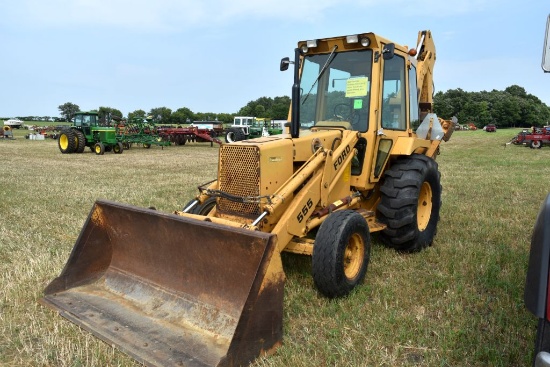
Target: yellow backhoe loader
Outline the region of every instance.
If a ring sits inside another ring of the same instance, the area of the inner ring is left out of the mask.
[[[294,64],[291,108],[286,133],[221,145],[217,180],[200,186],[197,196],[180,211],[168,213],[106,201],[96,201],[62,273],[47,286],[42,303],[148,366],[229,366],[246,365],[257,357],[273,353],[282,342],[282,315],[285,275],[281,258],[281,251],[312,255],[312,277],[319,292],[326,297],[343,297],[362,283],[369,263],[371,236],[375,231],[383,243],[399,251],[414,252],[431,245],[436,232],[441,202],[440,174],[435,160],[441,141],[450,139],[454,124],[438,118],[433,112],[433,70],[436,54],[430,31],[420,31],[415,49],[399,45],[372,33],[367,33],[299,42],[294,57],[281,59],[281,71]]]

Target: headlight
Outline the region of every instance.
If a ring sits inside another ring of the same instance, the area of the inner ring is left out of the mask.
[[[368,47],[370,44],[370,40],[368,37],[364,36],[363,35],[360,39],[359,35],[348,35],[350,36],[346,36],[346,42],[349,44],[359,43],[364,47]]]
[[[370,44],[370,39],[367,37],[362,37],[361,40],[361,45],[365,47],[368,47]]]

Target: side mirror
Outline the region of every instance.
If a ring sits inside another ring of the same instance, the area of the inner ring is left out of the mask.
[[[394,43],[390,43],[386,45],[385,46],[382,51],[383,59],[385,60],[392,59],[394,56],[395,45]]]
[[[549,38],[550,28],[550,14],[547,19],[546,30],[544,40],[544,44],[542,60],[542,69],[546,72],[550,72],[550,42]]]
[[[289,57],[285,57],[281,59],[280,66],[280,71],[285,71],[289,68],[289,64],[291,64],[290,58]]]

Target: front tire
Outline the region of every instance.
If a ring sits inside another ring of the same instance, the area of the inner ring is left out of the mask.
[[[354,287],[362,282],[366,273],[370,256],[370,234],[368,225],[363,216],[352,210],[334,211],[321,225],[316,235],[312,258],[312,273],[314,282],[320,293],[330,298],[341,297],[350,293]]]
[[[193,214],[205,216],[213,209],[216,204],[216,198],[214,197],[209,197],[201,204],[200,202],[195,205],[188,213]],[[187,204],[183,206],[182,211],[186,209],[190,204],[196,200],[197,199],[192,199],[194,200],[190,200]]]
[[[387,245],[399,251],[412,252],[419,251],[426,247],[431,245],[437,230],[437,226],[441,204],[441,192],[440,175],[436,161],[424,155],[414,154],[410,156],[399,158],[385,174],[383,184],[381,188],[381,201],[378,207],[378,219],[388,227],[380,233],[381,240]]]
[[[193,210],[193,214],[195,214],[205,216],[213,209],[216,204],[216,198],[214,197],[209,197],[209,198],[205,200],[202,204],[198,204]]]
[[[97,155],[103,155],[105,152],[105,146],[100,142],[99,142],[94,145],[94,151],[96,154]]]

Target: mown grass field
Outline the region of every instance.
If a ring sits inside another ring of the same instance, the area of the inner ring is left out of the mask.
[[[494,134],[481,131],[459,131],[443,146],[437,159],[442,176],[443,204],[437,236],[432,247],[417,254],[400,254],[384,247],[374,237],[370,264],[365,283],[345,299],[327,300],[316,293],[310,273],[309,257],[285,254],[283,262],[287,276],[284,305],[284,346],[273,356],[255,361],[255,366],[528,366],[531,361],[537,320],[524,309],[523,292],[531,232],[541,203],[549,191],[550,167],[550,146],[535,150],[514,146],[503,147],[518,130],[500,130]],[[0,140],[0,353],[0,366],[137,366],[136,362],[38,303],[45,286],[61,272],[94,201],[100,198],[171,212],[182,207],[194,195],[197,185],[215,178],[218,148],[206,143],[146,150],[136,147],[117,155],[110,153],[100,156],[90,153],[62,155],[53,140],[35,141],[24,139],[25,130],[15,130],[16,140]]]

